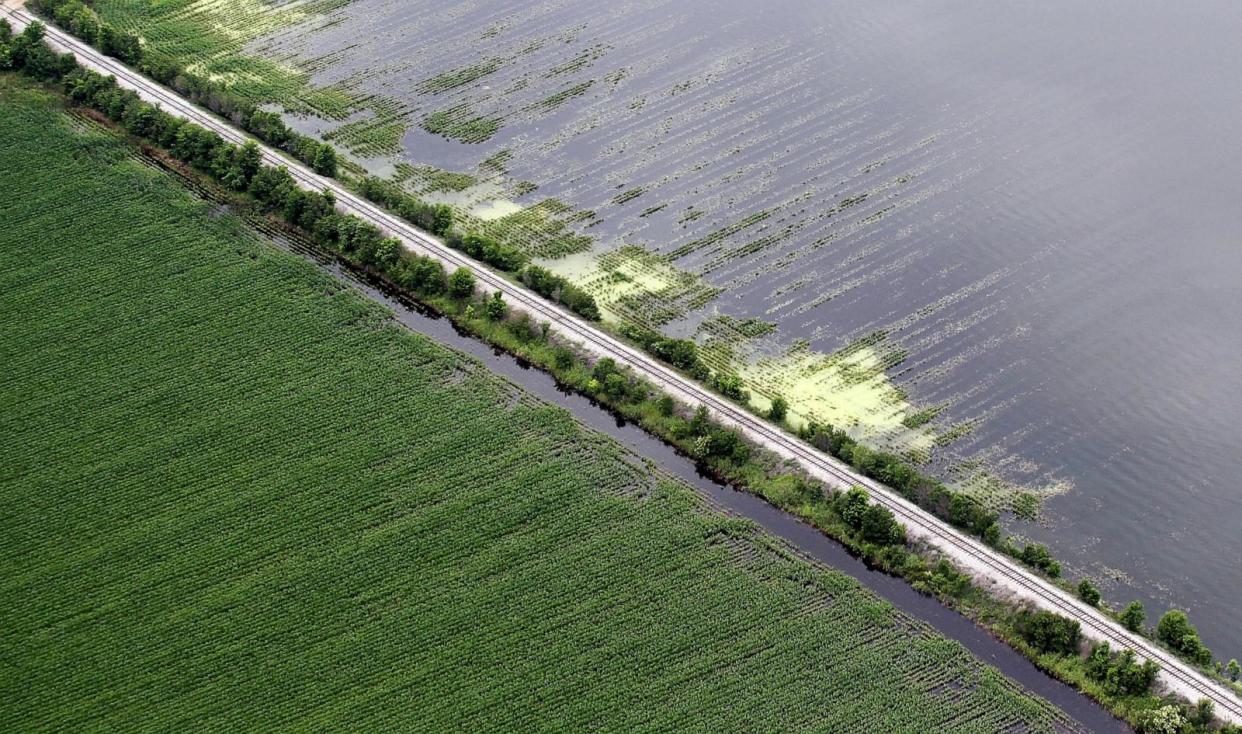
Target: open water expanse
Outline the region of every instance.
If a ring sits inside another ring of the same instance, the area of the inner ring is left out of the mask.
[[[875,444],[924,454],[942,475],[1004,507],[1016,488],[1047,496],[1038,524],[1010,518],[1010,532],[1048,543],[1074,574],[1090,574],[1115,604],[1142,598],[1152,620],[1172,604],[1183,605],[1219,657],[1242,656],[1242,455],[1236,435],[1242,413],[1242,5],[1228,0],[1192,2],[929,2],[673,0],[436,3],[425,0],[359,0],[250,44],[248,50],[314,71],[311,80],[369,98],[374,108],[351,121],[398,124],[397,149],[364,155],[377,171],[396,161],[471,173],[484,182],[456,196],[484,217],[553,199],[567,205],[574,231],[592,236],[587,250],[550,260],[551,267],[589,279],[603,256],[631,244],[665,257],[629,259],[628,282],[647,285],[642,297],[613,304],[614,313],[705,342],[720,315],[771,321],[776,330],[730,344],[715,359],[740,370],[757,393],[788,394],[797,412],[850,426]],[[851,379],[830,356],[872,334]],[[302,119],[298,126],[328,132],[341,124]],[[927,407],[939,410],[927,424],[913,418]]]

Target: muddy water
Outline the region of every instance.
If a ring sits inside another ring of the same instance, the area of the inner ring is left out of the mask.
[[[944,636],[956,640],[984,662],[990,664],[1029,691],[1051,702],[1090,732],[1130,732],[1129,728],[1088,698],[1039,671],[1032,663],[961,615],[932,598],[919,594],[905,581],[872,569],[814,528],[754,496],[704,476],[689,458],[586,397],[563,390],[550,375],[459,331],[448,319],[438,316],[307,246],[275,240],[279,245],[315,261],[320,267],[393,311],[396,319],[410,330],[478,359],[491,371],[501,375],[543,400],[569,410],[580,422],[615,439],[636,454],[700,492],[713,506],[753,521],[770,534],[783,539],[803,555],[850,576],[906,614],[929,624]]]
[[[622,3],[535,2],[442,4],[412,0],[356,0],[331,14],[252,45],[251,51],[304,64],[316,83],[384,97],[388,116],[406,122],[398,159],[487,175],[479,163],[504,151],[506,180],[537,183],[537,191],[514,196],[526,205],[551,197],[596,214],[577,225],[596,238],[596,253],[633,242],[724,291],[703,307],[659,303],[636,317],[668,319],[662,329],[686,335],[715,313],[776,322],[770,353],[803,339],[813,352],[831,354],[866,334],[884,330],[890,389],[849,393],[833,383],[811,398],[878,444],[925,448],[940,433],[930,465],[947,477],[987,493],[990,475],[1033,490],[1059,489],[1040,525],[1011,521],[1011,531],[1051,544],[1074,573],[1094,576],[1115,604],[1141,597],[1153,618],[1173,603],[1188,608],[1208,644],[1226,659],[1242,652],[1235,610],[1242,594],[1242,454],[1233,435],[1242,418],[1237,372],[1242,362],[1242,56],[1242,6],[1228,0],[1192,3],[911,1],[899,3],[803,0],[634,0]],[[489,138],[467,145],[420,128],[427,116],[452,108],[498,122]],[[900,418],[926,405],[944,408],[921,434],[901,431]],[[446,86],[442,74],[492,61],[488,74]],[[752,375],[782,391],[790,370]]]

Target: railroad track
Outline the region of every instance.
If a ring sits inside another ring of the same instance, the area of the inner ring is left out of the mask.
[[[1206,698],[1214,702],[1218,717],[1242,724],[1242,701],[1234,693],[1144,637],[1127,631],[1112,619],[973,537],[966,535],[882,485],[854,472],[851,468],[711,392],[640,351],[600,331],[559,306],[545,300],[346,189],[340,182],[314,173],[299,162],[283,155],[123,64],[52,26],[47,27],[46,39],[101,72],[114,75],[122,85],[237,144],[254,140],[260,147],[265,163],[286,167],[297,182],[308,190],[332,190],[339,208],[362,217],[404,240],[410,248],[454,267],[468,267],[486,290],[502,292],[516,306],[553,323],[562,333],[576,339],[595,352],[627,365],[656,385],[689,402],[706,405],[716,419],[739,428],[778,453],[797,460],[808,469],[840,487],[864,486],[874,501],[890,510],[907,529],[925,538],[948,555],[994,577],[1004,579],[1014,591],[1043,608],[1079,621],[1087,637],[1108,641],[1115,649],[1128,648],[1160,665],[1165,684],[1192,700]],[[10,18],[18,31],[35,18],[26,11],[0,6],[0,13]]]

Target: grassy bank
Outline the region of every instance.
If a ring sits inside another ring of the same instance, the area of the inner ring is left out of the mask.
[[[751,731],[757,728],[916,731],[1051,730],[1058,716],[1045,703],[1026,697],[955,644],[933,635],[841,575],[795,560],[749,526],[700,507],[690,491],[653,473],[614,444],[489,374],[476,363],[400,329],[378,308],[300,260],[259,242],[236,219],[186,195],[167,176],[147,170],[115,136],[74,130],[53,96],[0,75],[0,187],[0,253],[0,357],[4,363],[0,492],[10,510],[0,522],[0,658],[3,664],[0,722],[7,731],[237,729],[493,730],[556,729]]]

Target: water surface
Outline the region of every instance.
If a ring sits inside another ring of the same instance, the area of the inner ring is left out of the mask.
[[[841,406],[830,389],[807,397],[809,409],[846,415],[873,443],[928,450],[937,472],[986,494],[989,477],[1052,496],[1040,525],[1011,520],[1010,531],[1049,543],[1075,574],[1091,574],[1115,604],[1142,598],[1154,617],[1173,603],[1188,608],[1208,644],[1226,659],[1242,652],[1236,611],[1242,592],[1242,460],[1233,429],[1242,423],[1242,205],[1242,51],[1242,6],[1232,2],[926,2],[673,0],[440,4],[418,0],[357,0],[328,15],[253,44],[251,50],[307,65],[315,82],[382,97],[388,117],[406,122],[399,159],[488,176],[481,163],[503,151],[505,174],[493,184],[527,206],[550,197],[592,214],[574,225],[594,238],[592,257],[630,243],[669,256],[672,265],[723,291],[693,307],[666,294],[629,314],[675,334],[691,334],[712,316],[759,317],[778,326],[756,349],[773,357],[801,339],[812,352],[829,354],[880,330],[891,390]],[[499,122],[493,136],[472,144],[430,134],[419,123],[445,109]],[[747,373],[759,390],[790,390],[790,365],[777,363]],[[431,89],[429,79],[493,59],[495,70],[467,83]],[[927,405],[943,409],[920,431],[901,430],[899,419]]]

